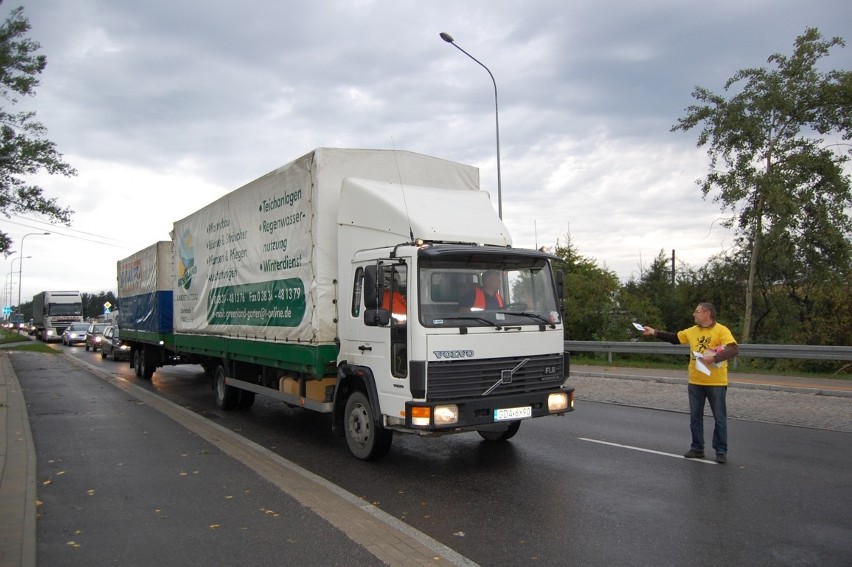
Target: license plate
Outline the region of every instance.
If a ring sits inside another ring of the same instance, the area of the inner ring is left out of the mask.
[[[532,415],[531,406],[527,406],[523,407],[494,409],[494,422],[502,421],[517,420],[531,417]]]

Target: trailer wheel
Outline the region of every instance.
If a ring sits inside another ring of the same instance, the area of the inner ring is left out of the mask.
[[[217,406],[224,411],[228,411],[234,409],[239,401],[240,393],[239,389],[227,385],[225,370],[220,364],[214,371],[214,387]]]
[[[512,421],[505,431],[478,431],[479,435],[484,439],[488,441],[505,441],[511,439],[519,430],[521,423],[520,421]]]
[[[391,447],[393,432],[375,423],[373,410],[366,395],[360,391],[356,391],[348,398],[345,409],[345,437],[351,453],[357,458],[363,460],[378,460],[385,456]]]

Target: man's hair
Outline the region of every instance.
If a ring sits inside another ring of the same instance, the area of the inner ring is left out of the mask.
[[[716,307],[711,303],[707,302],[703,302],[698,305],[703,309],[707,310],[715,322],[717,318]]]

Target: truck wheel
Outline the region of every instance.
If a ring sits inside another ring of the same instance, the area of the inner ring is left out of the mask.
[[[238,409],[243,410],[247,410],[252,407],[255,400],[255,392],[240,389],[239,392],[239,399],[237,405]]]
[[[239,401],[240,393],[239,389],[226,385],[226,376],[224,368],[221,365],[216,367],[214,374],[214,387],[217,406],[224,411],[228,411],[234,409]]]
[[[488,441],[505,441],[512,438],[519,430],[521,423],[520,421],[512,421],[505,431],[478,431],[479,435],[484,439]]]
[[[144,380],[151,380],[155,371],[155,367],[148,352],[143,350],[140,354],[140,371],[139,376]]]
[[[106,359],[107,357],[106,353],[105,353],[102,348],[101,353],[101,357],[102,359]]]
[[[132,363],[136,377],[142,377],[142,371],[141,354],[140,350],[135,350],[133,354],[133,363]]]
[[[356,458],[367,461],[380,459],[388,453],[392,442],[393,432],[375,423],[373,410],[366,395],[357,390],[348,398],[345,409],[345,437],[350,451]]]

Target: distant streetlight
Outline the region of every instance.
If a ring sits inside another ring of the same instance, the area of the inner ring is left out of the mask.
[[[24,257],[20,256],[12,259],[11,266],[11,274],[15,274],[14,267],[14,261],[17,260],[22,263],[22,259],[31,259],[33,256],[28,256]],[[18,306],[18,310],[20,313],[20,298],[19,296]],[[10,294],[9,303],[11,303],[11,289]],[[19,280],[20,278],[20,263],[19,264]],[[13,279],[12,282],[13,284]]]
[[[497,172],[498,206],[498,215],[502,220],[502,195],[501,176],[500,153],[499,118],[498,107],[497,86],[493,74],[485,65],[455,43],[453,37],[443,31],[439,35],[445,42],[449,43],[485,69],[488,73],[492,81],[494,87],[495,109],[496,136],[497,156]]]
[[[9,280],[9,274],[7,274],[6,280],[4,286],[2,294],[2,300],[3,306],[10,305],[11,303],[11,292]],[[10,262],[10,272],[8,273],[13,273],[13,267]],[[17,254],[16,250],[8,253],[10,255]]]
[[[22,272],[22,268],[23,262],[21,261],[19,265],[19,278],[18,301],[18,311],[21,312],[21,294]],[[21,239],[20,252],[20,258],[23,259],[23,249],[24,241],[27,236],[34,235],[49,235],[52,233],[46,232],[41,233],[28,233],[24,235]]]
[[[13,280],[14,272],[10,271],[6,276],[3,291],[3,304],[4,319],[6,307],[11,305],[11,299],[12,293],[11,288],[14,282]]]

